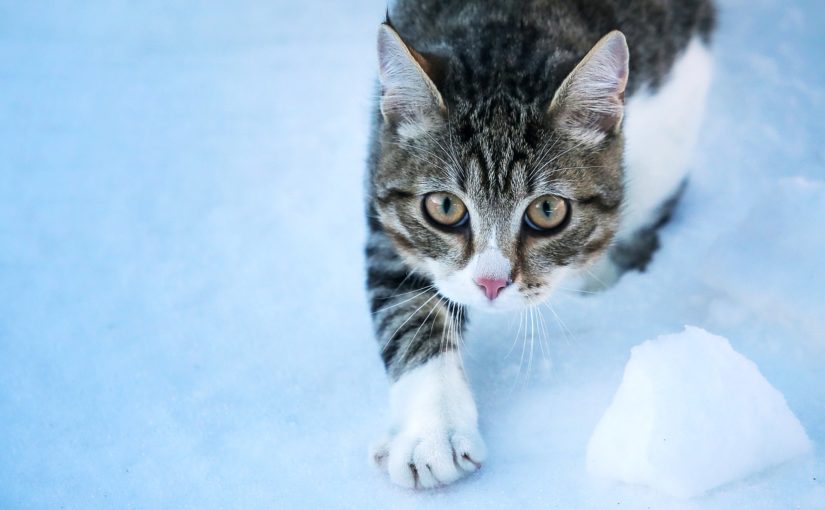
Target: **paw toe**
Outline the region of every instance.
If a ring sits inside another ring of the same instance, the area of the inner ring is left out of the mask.
[[[476,433],[456,433],[451,438],[451,442],[454,454],[454,462],[463,470],[469,472],[473,472],[479,469],[486,458],[486,447],[480,436]]]
[[[421,474],[421,482],[423,487],[433,487],[450,483],[460,478],[462,474],[455,465],[452,459],[452,449],[446,437],[424,439],[417,446],[414,452],[414,461]]]
[[[374,465],[386,471],[387,469],[387,465],[390,449],[390,437],[386,437],[371,445],[369,449],[369,459]]]
[[[387,459],[387,470],[391,480],[398,485],[409,488],[414,488],[418,486],[419,482],[419,476],[417,468],[412,460],[413,451],[416,443],[414,438],[401,437],[395,439],[390,446],[389,453]]]
[[[370,450],[370,457],[373,463],[387,471],[393,483],[408,488],[432,488],[452,483],[467,474],[478,470],[486,456],[486,449],[480,435],[475,431],[464,431],[460,433],[453,433],[443,430],[439,430],[426,433],[415,433],[401,434],[375,443]]]

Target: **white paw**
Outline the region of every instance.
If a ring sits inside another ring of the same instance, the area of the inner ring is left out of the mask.
[[[449,352],[433,358],[424,364],[407,372],[394,383],[390,391],[393,425],[391,434],[371,449],[371,458],[376,464],[386,470],[394,483],[408,488],[429,488],[452,483],[467,474],[478,470],[486,457],[486,449],[477,429],[477,412],[468,386],[456,354]]]
[[[482,439],[477,430],[473,429],[457,430],[444,428],[432,430],[411,432],[403,431],[380,442],[371,449],[371,457],[374,463],[386,471],[395,484],[408,488],[431,488],[449,484],[470,473],[477,471],[486,457],[486,448]]]

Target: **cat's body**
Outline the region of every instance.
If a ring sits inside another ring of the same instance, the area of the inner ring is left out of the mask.
[[[382,357],[391,378],[392,430],[374,450],[374,457],[400,485],[426,487],[448,483],[478,468],[486,453],[476,425],[476,410],[456,353],[468,306],[492,309],[517,308],[545,299],[562,278],[583,275],[606,283],[628,268],[644,268],[657,245],[655,231],[664,221],[684,181],[687,158],[697,132],[711,69],[707,45],[714,18],[709,0],[475,1],[412,0],[396,2],[379,34],[381,93],[369,159],[368,208],[370,235],[367,246],[368,282],[374,323]]]

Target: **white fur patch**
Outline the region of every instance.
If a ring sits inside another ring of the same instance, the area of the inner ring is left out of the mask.
[[[411,140],[426,136],[434,129],[434,123],[428,116],[421,116],[412,121],[408,120],[400,123],[397,129],[398,136],[406,140]]]
[[[486,447],[477,430],[477,410],[457,355],[451,351],[436,357],[406,373],[392,385],[390,392],[392,426],[389,435],[372,448],[371,457],[376,464],[386,470],[394,483],[411,488],[428,488],[450,483],[478,469],[486,457]]]
[[[511,271],[511,263],[501,252],[498,248],[490,246],[481,253],[473,256],[465,267],[457,271],[449,271],[444,275],[434,264],[429,268],[438,289],[443,295],[453,301],[488,311],[497,311],[519,309],[524,305],[524,301],[516,285],[510,285],[503,289],[495,300],[488,299],[483,291],[475,281],[478,277],[496,277],[507,280]]]
[[[624,130],[626,141],[625,155],[627,192],[625,209],[620,230],[619,238],[631,235],[638,229],[649,225],[657,207],[674,194],[686,175],[691,153],[696,141],[703,116],[706,94],[711,80],[712,60],[709,49],[696,37],[689,44],[684,52],[676,61],[667,80],[654,95],[641,91],[629,99],[626,106]]]
[[[511,266],[510,262],[502,253],[498,248],[492,247],[479,254],[475,265],[474,274],[474,278],[484,277],[508,280],[511,270]]]

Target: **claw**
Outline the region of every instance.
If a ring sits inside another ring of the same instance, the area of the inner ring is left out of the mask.
[[[481,463],[474,460],[468,453],[464,453],[462,456],[463,459],[469,462],[474,465],[476,470],[480,469],[481,467]]]
[[[414,486],[415,490],[420,488],[419,476],[418,471],[414,464],[410,462],[409,467],[412,473],[414,481]]]

